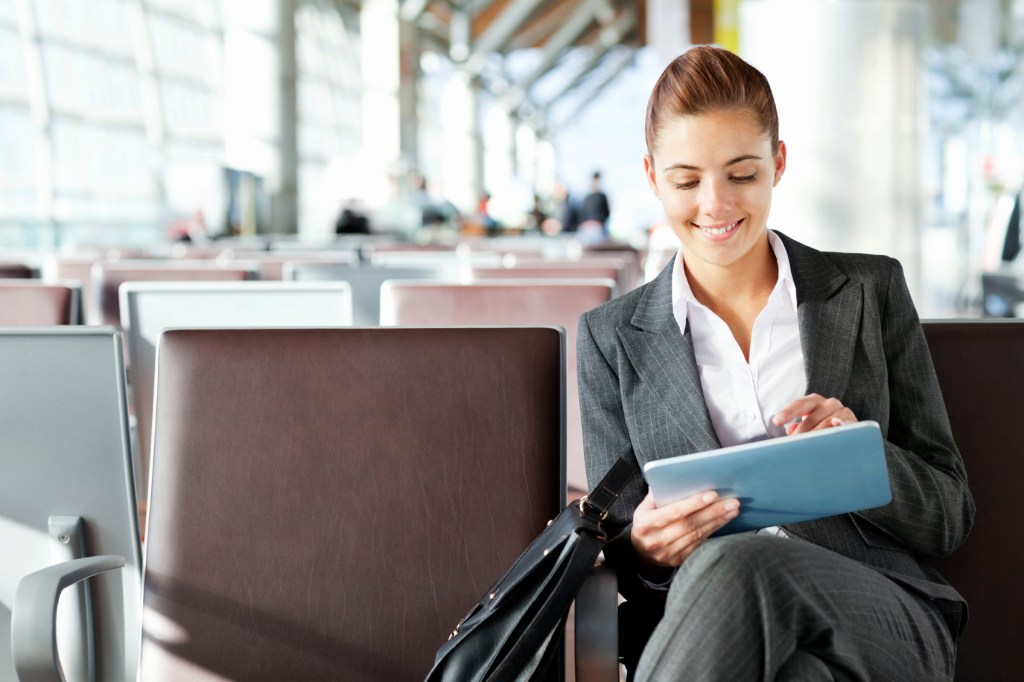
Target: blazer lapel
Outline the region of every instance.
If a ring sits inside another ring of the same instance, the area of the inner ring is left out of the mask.
[[[658,398],[667,418],[673,422],[689,442],[691,453],[721,447],[713,428],[704,399],[695,358],[691,334],[688,327],[685,334],[681,334],[673,313],[671,297],[671,262],[651,284],[644,293],[632,317],[633,327],[620,327],[618,332],[625,351],[643,383],[648,385]]]
[[[826,397],[844,396],[849,379],[862,318],[863,288],[859,283],[854,283],[824,254],[776,232],[782,238],[788,255],[797,293],[799,326],[807,381],[807,394],[816,393]]]

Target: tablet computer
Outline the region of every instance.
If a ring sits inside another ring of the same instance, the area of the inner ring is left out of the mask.
[[[657,505],[664,505],[702,491],[715,490],[722,497],[737,497],[741,503],[739,515],[714,535],[723,535],[804,521],[882,506],[892,500],[881,429],[875,421],[862,421],[855,423],[792,436],[781,437],[649,462],[644,467],[644,473]]]

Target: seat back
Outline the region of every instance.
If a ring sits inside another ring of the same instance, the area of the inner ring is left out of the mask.
[[[587,489],[586,475],[583,454],[582,430],[576,374],[576,335],[579,318],[582,313],[611,299],[615,290],[615,282],[607,280],[495,280],[464,285],[427,282],[386,281],[381,292],[381,324],[396,326],[497,325],[559,325],[565,329],[567,341],[567,474],[571,497]]]
[[[120,325],[119,288],[122,283],[133,281],[238,281],[258,278],[258,270],[255,264],[236,261],[224,266],[208,261],[151,261],[135,260],[127,261],[97,262],[92,268],[92,281],[91,285],[93,300],[86,305],[87,321],[91,324]]]
[[[16,587],[22,576],[50,565],[82,556],[110,554],[125,557],[125,569],[89,580],[97,680],[134,680],[137,662],[141,592],[141,558],[130,454],[123,365],[119,337],[112,328],[65,327],[0,329],[0,481],[0,643],[0,679],[15,679],[11,654],[10,619]],[[84,588],[76,588],[60,599],[60,654],[68,679],[81,680],[87,628],[76,620],[85,610]],[[81,528],[67,521],[67,517],[81,518]]]
[[[0,280],[0,326],[45,326],[78,324],[82,323],[81,308],[81,287],[76,283],[50,284],[32,280]]]
[[[985,317],[1001,317],[1010,318],[1021,317],[1024,312],[1024,284],[1019,273],[1007,266],[1003,270],[981,273],[982,291],[982,312]]]
[[[962,547],[949,557],[935,562],[941,573],[963,594],[969,605],[969,625],[958,643],[957,678],[965,680],[998,680],[1024,679],[1024,656],[1017,652],[1024,595],[1018,583],[1024,572],[1024,553],[1017,539],[1024,537],[1024,516],[1020,512],[1020,502],[1024,495],[1024,469],[1020,456],[1020,427],[1017,421],[1024,398],[1024,321],[1000,320],[952,320],[948,321],[927,321],[923,324],[956,442],[966,465],[969,484],[977,506],[973,529]]]
[[[165,680],[422,680],[455,624],[515,559],[561,506],[564,436],[564,334],[548,328],[377,329],[173,330],[165,332],[159,347],[152,478],[145,571],[142,672],[146,682]]]
[[[380,322],[381,285],[386,281],[394,279],[411,280],[457,281],[459,273],[457,266],[445,265],[428,265],[409,267],[364,265],[356,267],[332,263],[295,262],[286,263],[283,270],[283,279],[303,282],[324,281],[345,281],[351,286],[353,298],[353,324],[357,326],[378,326]]]
[[[621,291],[624,280],[624,266],[613,264],[589,264],[585,262],[576,262],[517,265],[513,267],[487,268],[471,268],[472,280],[484,282],[497,279],[530,279],[534,280],[555,279],[607,279],[615,282],[617,291]]]
[[[136,419],[136,466],[138,493],[141,504],[145,505],[148,490],[156,349],[161,332],[169,327],[221,328],[274,326],[281,327],[325,327],[348,326],[352,320],[351,292],[347,282],[316,283],[243,281],[239,282],[127,282],[120,286],[121,321],[131,365],[131,398]]]
[[[311,249],[306,251],[297,250],[292,252],[282,251],[261,254],[247,257],[258,264],[260,280],[271,281],[279,281],[285,279],[284,274],[285,265],[289,263],[300,263],[304,262],[333,264],[351,267],[358,265],[360,258],[358,252],[337,249],[317,251]]]
[[[34,277],[35,273],[32,267],[24,263],[9,261],[0,261],[0,278],[13,279],[29,279]]]

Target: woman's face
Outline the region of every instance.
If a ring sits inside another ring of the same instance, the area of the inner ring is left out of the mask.
[[[645,169],[649,184],[662,203],[669,224],[682,243],[683,253],[688,269],[702,271],[710,266],[727,267],[744,266],[746,258],[760,257],[754,247],[765,244],[765,234],[773,187],[778,183],[785,169],[786,147],[780,141],[778,152],[773,155],[771,142],[754,116],[746,111],[723,111],[669,119],[663,123],[658,133],[653,154],[645,157]]]

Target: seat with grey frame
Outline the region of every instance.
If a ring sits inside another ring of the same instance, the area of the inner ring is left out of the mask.
[[[285,264],[282,275],[284,280],[309,282],[314,281],[345,281],[351,286],[353,298],[353,324],[357,326],[378,326],[380,322],[380,292],[382,283],[390,279],[410,280],[458,281],[460,274],[458,266],[446,265],[428,265],[412,267],[363,265],[356,267],[327,263],[295,262]]]
[[[1024,320],[929,320],[923,325],[954,435],[966,465],[969,485],[978,506],[973,527],[965,543],[952,555],[934,562],[941,573],[963,594],[969,605],[969,624],[957,644],[957,680],[1024,680],[1024,655],[1019,650],[1020,615],[1024,610],[1024,591],[1021,587],[1021,577],[1024,573],[1024,555],[1018,539],[1024,536],[1024,518],[1020,506],[1024,491],[1024,469],[1021,458],[1021,431],[1018,419],[1024,400]]]
[[[128,354],[131,359],[131,398],[136,418],[136,459],[140,502],[147,500],[152,424],[154,377],[156,366],[156,350],[161,332],[170,327],[210,328],[257,327],[331,327],[352,325],[351,289],[346,282],[247,282],[127,282],[120,286],[120,313]]]
[[[968,626],[957,642],[956,680],[1024,680],[1024,656],[1015,648],[1019,645],[1020,615],[1024,610],[1024,593],[1019,584],[1024,571],[1024,555],[1017,540],[1024,535],[1024,517],[1020,513],[1020,501],[1024,495],[1024,471],[1020,457],[1020,430],[1017,420],[1024,397],[1024,320],[979,319],[958,320],[924,320],[922,324],[955,440],[966,464],[969,486],[978,506],[973,527],[965,543],[949,556],[932,560],[936,568],[966,599],[969,609]],[[613,576],[607,583],[592,579],[593,586],[601,593],[595,602],[607,606],[615,602]],[[601,630],[593,635],[614,651],[616,638]],[[609,569],[603,565],[594,575],[608,581]]]
[[[564,332],[551,328],[377,328],[347,329],[171,330],[164,333],[159,350],[151,495],[147,542],[141,670],[146,681],[236,679],[255,680],[421,680],[453,627],[562,506],[564,498]]]
[[[0,330],[0,427],[3,469],[0,484],[0,636],[0,679],[14,680],[15,665],[21,680],[61,680],[52,675],[58,652],[64,673],[71,680],[134,680],[137,665],[141,591],[141,555],[130,454],[122,352],[118,333],[111,328],[81,327],[9,328]],[[111,570],[65,591],[55,623],[53,618],[61,585],[122,565],[123,570]]]
[[[81,285],[77,282],[46,283],[35,280],[0,280],[0,326],[37,326],[82,324]]]

